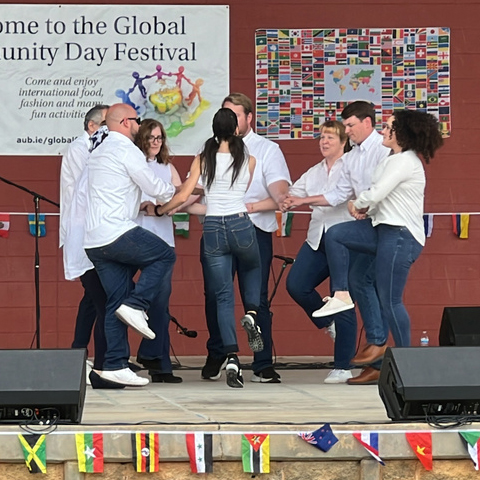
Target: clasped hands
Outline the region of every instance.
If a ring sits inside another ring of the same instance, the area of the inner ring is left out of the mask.
[[[348,205],[348,210],[351,216],[355,218],[357,220],[362,220],[366,218],[367,218],[367,214],[368,208],[357,209],[354,204],[354,200],[350,200],[347,205]]]

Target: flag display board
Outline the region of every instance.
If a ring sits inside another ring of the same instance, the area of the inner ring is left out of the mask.
[[[366,100],[375,105],[377,125],[382,125],[395,110],[408,108],[431,113],[439,119],[443,137],[449,137],[451,129],[450,77],[449,55],[450,51],[450,29],[445,27],[422,28],[308,29],[260,29],[256,31],[256,132],[272,139],[289,139],[314,138],[319,135],[319,127],[324,121],[338,119],[344,107],[353,100]]]
[[[178,155],[194,155],[211,133],[211,122],[214,114],[229,89],[229,7],[225,5],[144,5],[140,8],[136,5],[44,5],[0,4],[0,84],[4,109],[9,111],[9,121],[5,122],[0,144],[0,155],[49,155],[63,153],[67,145],[83,131],[83,119],[88,110],[97,104],[127,103],[133,107],[141,118],[154,118],[164,124],[172,153]]]

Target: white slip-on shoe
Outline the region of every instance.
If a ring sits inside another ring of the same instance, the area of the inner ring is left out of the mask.
[[[115,315],[124,323],[139,333],[139,334],[148,339],[154,339],[156,335],[148,326],[147,320],[148,318],[146,314],[143,310],[138,310],[124,304],[123,304],[115,311]]]
[[[327,303],[321,308],[313,312],[312,315],[315,319],[316,318],[324,317],[336,314],[354,308],[355,306],[353,302],[347,303],[334,297],[326,297],[322,300]]]
[[[352,374],[350,370],[337,369],[331,370],[327,376],[324,381],[325,384],[338,384],[345,383],[349,380],[348,379],[352,378]]]
[[[108,371],[104,371],[98,372],[99,376],[105,380],[116,383],[117,384],[134,387],[138,387],[147,385],[150,381],[146,378],[140,377],[127,367],[123,369]]]

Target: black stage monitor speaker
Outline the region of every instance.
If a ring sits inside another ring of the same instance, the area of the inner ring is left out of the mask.
[[[86,361],[86,349],[55,350],[48,349],[38,350],[0,350],[0,423],[21,423],[26,422],[50,424],[55,423],[80,423],[85,399],[86,381],[85,365]]]
[[[480,370],[479,366],[480,354],[480,347],[412,347],[408,348],[388,348],[383,361],[379,381],[379,392],[386,409],[389,418],[395,421],[426,420],[426,417],[444,417],[479,416],[476,421],[480,421]]]
[[[439,345],[444,346],[480,346],[480,307],[445,307],[443,311],[442,321],[439,334]]]

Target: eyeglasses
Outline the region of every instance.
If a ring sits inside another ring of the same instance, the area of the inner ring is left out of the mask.
[[[147,138],[150,143],[159,142],[161,142],[163,140],[163,136],[159,135],[160,136],[148,136]]]
[[[128,120],[134,121],[139,125],[141,125],[141,121],[140,117],[132,118],[134,117],[127,117],[129,118],[125,118]],[[124,119],[122,119],[120,123],[123,123],[125,119]]]

